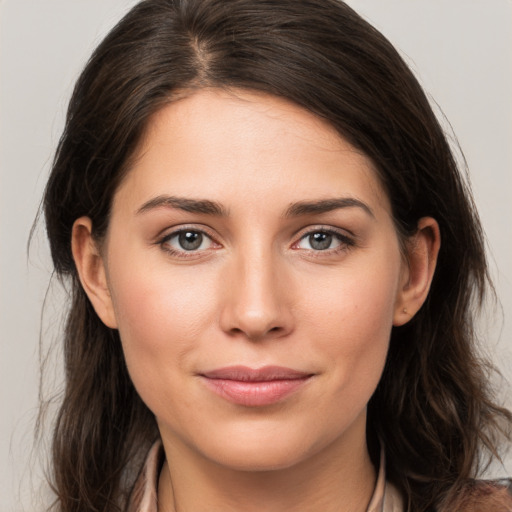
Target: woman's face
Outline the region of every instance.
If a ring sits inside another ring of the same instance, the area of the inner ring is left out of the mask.
[[[327,450],[343,447],[344,452],[364,449],[366,406],[381,376],[393,323],[404,322],[403,290],[408,277],[391,217],[389,203],[369,159],[339,137],[329,125],[304,110],[281,99],[257,93],[203,90],[166,106],[154,116],[132,166],[115,195],[110,224],[102,254],[107,290],[103,299],[92,299],[104,322],[119,329],[128,369],[140,396],[155,415],[165,444],[231,468],[254,469],[285,468]]]

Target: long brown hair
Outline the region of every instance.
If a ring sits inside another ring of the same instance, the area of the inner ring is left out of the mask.
[[[478,357],[473,321],[489,285],[482,231],[470,194],[442,130],[421,87],[392,45],[349,7],[338,0],[145,0],[134,7],[97,48],[76,84],[44,198],[44,213],[56,273],[71,282],[72,298],[64,339],[66,387],[53,438],[53,487],[57,496],[55,509],[61,512],[121,511],[145,451],[158,435],[154,417],[136,394],[127,372],[118,334],[101,323],[80,285],[70,249],[72,223],[84,214],[92,219],[94,236],[101,241],[107,229],[112,199],[151,115],[170,101],[176,91],[207,87],[251,89],[283,97],[327,120],[348,141],[372,159],[390,199],[397,232],[404,240],[414,232],[421,216],[434,216],[441,227],[442,245],[429,297],[420,312],[406,326],[393,328],[386,368],[368,408],[368,441],[378,439],[386,446],[387,476],[404,494],[411,512],[425,512],[443,506],[452,511],[459,492],[478,471],[483,448],[496,455],[499,440],[512,419],[510,413],[494,404],[488,386],[488,367]]]

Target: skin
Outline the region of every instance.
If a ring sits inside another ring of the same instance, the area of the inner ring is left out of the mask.
[[[91,221],[86,216],[75,222],[72,247],[82,283],[103,323],[119,330],[130,375],[142,399],[156,416],[167,458],[159,481],[159,511],[365,511],[375,485],[375,470],[368,456],[365,437],[366,407],[383,371],[392,326],[406,323],[426,299],[439,247],[439,230],[433,218],[420,219],[417,234],[401,248],[390,212],[390,205],[370,160],[344,141],[327,123],[283,99],[245,91],[225,92],[213,89],[195,92],[163,108],[150,121],[131,169],[115,194],[108,233],[101,246],[91,237]],[[276,364],[312,375],[297,391],[270,405],[255,407],[235,404],[210,391],[201,374],[233,364],[257,368]],[[185,251],[176,232],[184,228],[204,236],[198,249]],[[344,204],[318,211],[296,205],[343,198]],[[193,211],[182,199],[214,202],[219,211]],[[332,236],[323,250],[309,235]]]

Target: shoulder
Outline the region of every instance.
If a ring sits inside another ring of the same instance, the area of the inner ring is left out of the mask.
[[[512,479],[504,479],[500,480],[474,480],[467,483],[463,490],[461,498],[459,507],[456,509],[462,512],[512,512]]]

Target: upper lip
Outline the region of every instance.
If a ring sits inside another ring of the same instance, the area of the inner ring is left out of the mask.
[[[202,376],[211,379],[219,379],[250,382],[262,382],[280,380],[294,380],[306,378],[313,374],[285,367],[277,366],[267,366],[256,369],[244,366],[230,366],[228,367],[220,368],[201,373]]]

